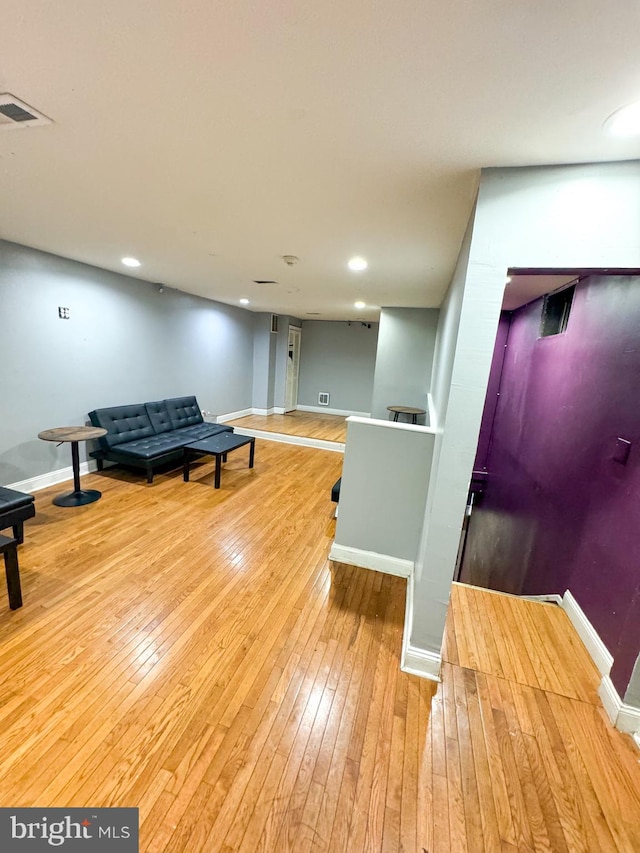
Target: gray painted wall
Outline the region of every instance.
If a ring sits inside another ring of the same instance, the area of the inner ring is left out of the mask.
[[[403,405],[427,409],[427,395],[430,390],[433,359],[439,313],[438,309],[406,308],[383,308],[381,312],[371,409],[372,418],[385,419],[389,417],[387,405]],[[428,418],[422,417],[418,423],[428,423]]]
[[[640,161],[592,165],[488,170],[483,171],[471,236],[464,244],[446,305],[442,308],[434,373],[434,399],[442,435],[436,445],[415,579],[411,637],[412,646],[439,653],[469,479],[472,470],[507,269],[512,266],[527,268],[640,268]]]
[[[435,435],[413,427],[372,420],[354,421],[348,421],[338,517],[336,527],[335,544],[411,561],[415,558],[424,510]]]
[[[252,405],[253,317],[250,312],[168,289],[161,294],[154,285],[0,240],[0,302],[3,320],[0,341],[0,362],[3,366],[3,415],[0,419],[0,482],[8,484],[70,466],[69,446],[39,441],[36,433],[49,427],[84,424],[91,408],[196,394],[201,407],[216,414],[248,408]],[[70,308],[70,320],[58,319],[58,305]],[[85,446],[81,445],[81,459],[85,459]]]
[[[253,315],[254,319],[253,380],[253,407],[267,410],[273,407],[274,403],[276,352],[277,335],[271,332],[271,314],[258,313]]]
[[[371,323],[369,328],[359,322],[311,321],[304,320],[302,324],[300,375],[298,398],[299,405],[318,407],[318,392],[327,390],[330,395],[329,408],[350,412],[370,413],[378,333],[378,323]]]

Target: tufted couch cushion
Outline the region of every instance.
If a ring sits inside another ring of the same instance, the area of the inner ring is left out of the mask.
[[[155,431],[144,404],[136,404],[95,410],[89,414],[92,424],[107,429],[107,434],[99,439],[100,446],[106,450],[131,441],[154,436]]]
[[[151,436],[122,444],[117,447],[118,452],[122,455],[129,455],[141,459],[153,459],[174,450],[180,449],[187,443],[197,439],[189,439],[172,433]]]
[[[173,430],[202,423],[203,419],[200,409],[195,396],[176,398],[164,401],[166,406]]]
[[[150,420],[156,434],[160,434],[164,432],[168,432],[174,429],[167,407],[166,401],[162,401],[148,402],[144,404]]]

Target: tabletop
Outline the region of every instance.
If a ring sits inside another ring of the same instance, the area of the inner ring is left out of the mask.
[[[224,432],[190,443],[186,448],[197,452],[224,453],[240,447],[253,441],[255,441],[255,437],[238,433]]]
[[[418,415],[422,414],[426,414],[426,410],[419,408],[404,406],[395,405],[397,406],[387,406],[388,411],[396,412],[406,414],[414,414]]]
[[[90,426],[65,426],[45,430],[38,433],[38,438],[46,441],[61,442],[71,442],[84,441],[99,438],[103,436],[107,433],[107,429]]]

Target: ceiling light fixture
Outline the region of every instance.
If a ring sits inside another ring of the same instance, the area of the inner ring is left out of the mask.
[[[122,264],[128,267],[135,268],[140,267],[141,263],[138,259],[131,257],[123,257],[121,260]]]
[[[363,309],[366,307],[366,303],[362,301],[357,301],[354,303],[354,307],[359,310]]]
[[[350,270],[359,272],[365,270],[368,265],[367,261],[363,257],[357,256],[352,258],[348,262],[348,266]]]
[[[249,299],[247,298],[242,298],[238,301],[243,305],[248,305],[249,303]]]
[[[608,117],[603,124],[603,128],[609,135],[621,138],[625,138],[640,135],[640,99],[617,110]]]

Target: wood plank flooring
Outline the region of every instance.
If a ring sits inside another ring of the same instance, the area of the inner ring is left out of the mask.
[[[240,433],[243,429],[252,429],[344,443],[346,439],[346,418],[328,414],[294,411],[284,415],[276,414],[266,416],[256,415],[247,416],[228,422]]]
[[[629,737],[613,730],[596,694],[600,676],[561,608],[454,583],[443,646],[442,682],[433,703],[427,738],[431,745],[431,773],[435,826],[429,853],[437,851],[630,851],[640,851],[640,754]]]
[[[27,523],[19,554],[25,606],[18,611],[0,610],[0,805],[139,806],[142,851],[268,851],[350,851],[574,851],[640,850],[640,757],[629,738],[611,729],[595,695],[596,674],[559,610],[461,586],[454,587],[444,647],[443,681],[439,685],[399,671],[405,581],[326,560],[335,527],[329,489],[339,474],[342,458],[333,452],[258,440],[253,471],[241,451],[229,456],[219,491],[212,488],[213,463],[205,459],[193,466],[191,483],[183,483],[180,471],[159,474],[150,486],[141,476],[114,469],[82,478],[85,485],[103,490],[100,502],[73,510],[52,506],[51,499],[65,484],[37,493],[37,518]]]

